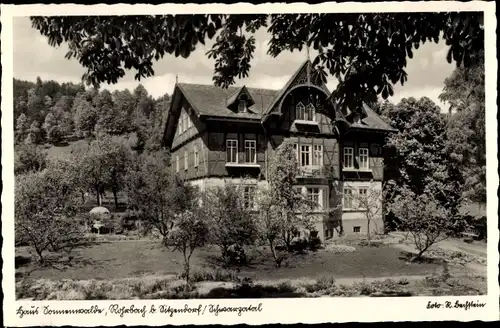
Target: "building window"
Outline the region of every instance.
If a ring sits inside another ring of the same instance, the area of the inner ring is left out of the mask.
[[[369,149],[367,148],[359,148],[359,165],[360,169],[364,170],[368,170],[369,168]]]
[[[361,188],[358,190],[359,194],[358,208],[363,209],[367,206],[368,200],[367,198],[368,192],[367,188]]]
[[[236,163],[238,162],[237,153],[238,155],[237,149],[238,151],[238,144],[237,140],[232,139],[228,139],[227,141],[226,139],[226,161],[229,163]]]
[[[302,145],[300,149],[301,149],[300,156],[300,165],[303,166],[309,166],[310,164],[310,155],[311,157],[310,146],[308,145]]]
[[[353,148],[351,147],[344,147],[344,151],[343,153],[344,157],[343,162],[344,168],[354,168],[353,152]]]
[[[305,107],[302,102],[299,102],[296,106],[296,119],[299,120],[304,120],[305,115],[305,111],[306,111]]]
[[[320,188],[307,188],[307,195],[308,199],[313,205],[313,209],[317,210],[322,208],[321,192]]]
[[[313,163],[311,163],[315,166],[322,166],[323,164],[323,146],[321,145],[314,145],[313,148]]]
[[[356,233],[360,233],[361,231],[361,227],[359,226],[354,226],[353,228],[353,232]]]
[[[238,107],[238,111],[241,112],[246,112],[247,110],[247,104],[246,100],[242,99],[240,101],[239,99]]]
[[[247,163],[256,163],[256,141],[254,140],[245,140],[245,159]]]
[[[176,156],[176,172],[179,172],[180,168],[179,156],[177,154]]]
[[[296,119],[299,120],[311,121],[315,121],[315,109],[314,105],[310,103],[306,106],[301,102],[299,102],[296,106]]]
[[[194,167],[198,167],[199,163],[199,158],[198,147],[196,144],[194,147]]]
[[[188,155],[188,151],[185,151],[184,154],[184,169],[187,170],[188,168],[188,163],[189,165],[188,161],[189,159]]]
[[[298,144],[293,144],[293,148],[295,153],[296,161],[299,163],[300,162],[299,157]]]
[[[305,113],[305,117],[304,119],[308,121],[315,121],[315,108],[313,104],[309,103],[306,107]]]
[[[255,208],[255,195],[256,187],[254,186],[244,186],[243,191],[243,205],[245,209],[251,209]]]
[[[350,188],[344,188],[343,199],[343,208],[346,209],[352,209],[353,207],[353,190]]]

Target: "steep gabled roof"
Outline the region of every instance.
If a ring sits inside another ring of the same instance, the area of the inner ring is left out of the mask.
[[[255,101],[246,87],[247,86],[245,86],[238,88],[234,93],[226,98],[226,107],[231,108],[239,98],[242,94],[246,95],[248,103],[249,108],[250,107],[255,104]]]
[[[270,114],[272,110],[275,106],[287,92],[295,81],[296,81],[299,76],[308,65],[312,70],[312,64],[310,60],[306,60],[295,72],[290,78],[282,89],[278,92],[273,100],[265,110],[264,115],[266,116]],[[330,93],[326,86],[325,85],[322,89],[326,92],[329,97]]]
[[[397,130],[393,128],[387,123],[376,113],[367,105],[363,102],[364,110],[367,116],[362,119],[362,124],[353,124],[350,126],[358,128],[376,130],[381,130],[391,132],[397,132]]]
[[[179,89],[184,95],[193,108],[199,116],[206,116],[242,118],[253,119],[260,120],[264,110],[275,97],[278,91],[266,89],[248,88],[245,87],[255,103],[249,108],[249,112],[243,113],[238,113],[233,111],[228,108],[226,103],[228,98],[235,95],[238,95],[242,88],[240,87],[230,87],[226,89],[210,85],[192,84],[178,83]]]

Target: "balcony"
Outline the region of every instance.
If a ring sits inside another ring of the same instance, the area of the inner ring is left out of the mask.
[[[245,162],[226,162],[225,167],[230,168],[260,168],[261,166],[261,165],[257,163]]]
[[[299,172],[298,177],[301,178],[328,178],[333,172],[332,173],[332,168],[327,166],[300,166],[299,168]]]

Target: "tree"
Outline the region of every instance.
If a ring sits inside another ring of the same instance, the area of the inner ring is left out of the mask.
[[[102,191],[111,179],[111,170],[110,168],[108,154],[102,146],[102,144],[98,139],[93,141],[86,145],[82,146],[73,150],[74,162],[79,163],[78,168],[78,175],[82,178],[78,180],[82,183],[81,188],[85,190],[89,190],[95,193],[97,206],[100,206],[102,202],[101,195]]]
[[[41,264],[46,264],[45,252],[50,251],[69,251],[81,244],[82,235],[78,225],[71,218],[78,211],[77,196],[71,184],[67,183],[64,171],[55,165],[46,170],[16,176],[15,193],[15,232],[16,244],[27,244],[34,249]]]
[[[213,79],[216,85],[226,87],[234,83],[235,79],[248,76],[255,47],[254,33],[261,28],[266,28],[270,35],[268,54],[275,57],[284,51],[301,50],[309,45],[319,53],[312,63],[319,71],[318,78],[325,79],[328,74],[337,78],[339,82],[331,97],[341,105],[356,111],[364,101],[373,101],[378,93],[384,98],[393,95],[393,84],[407,82],[406,70],[407,58],[413,58],[413,51],[425,42],[444,40],[450,47],[446,60],[467,66],[473,62],[475,53],[483,48],[484,38],[483,13],[459,12],[442,12],[438,13],[381,13],[365,14],[353,13],[232,15],[228,14],[100,17],[31,17],[32,26],[47,38],[50,45],[57,46],[64,42],[69,43],[68,59],[75,57],[87,70],[82,78],[88,83],[97,85],[102,82],[115,83],[124,76],[126,69],[136,69],[135,79],[154,76],[153,63],[167,54],[188,58],[198,46],[207,40],[216,37],[208,56],[215,60],[214,75]]]
[[[42,121],[47,113],[45,106],[43,97],[40,94],[40,89],[38,86],[29,89],[27,93],[27,109],[33,119],[33,120]]]
[[[45,118],[45,120],[43,126],[47,140],[52,143],[56,142],[60,140],[62,136],[61,132],[58,126],[58,122],[56,120],[54,116],[50,111]]]
[[[403,187],[390,205],[391,211],[395,213],[400,220],[400,228],[408,232],[412,236],[413,242],[418,251],[417,255],[412,260],[419,260],[426,251],[434,244],[447,238],[451,234],[458,229],[466,225],[464,219],[455,219],[449,208],[443,205],[442,200],[436,199],[434,191],[428,190],[420,194],[416,194],[408,188]]]
[[[38,146],[31,144],[19,144],[14,147],[15,152],[14,171],[15,175],[24,174],[30,172],[34,172],[44,170],[47,164],[47,156],[45,152]]]
[[[27,118],[26,116],[23,112],[17,119],[16,121],[15,138],[16,143],[22,142],[26,139],[28,132],[28,127]]]
[[[277,268],[281,267],[283,261],[286,259],[287,253],[280,251],[277,246],[279,245],[282,235],[282,227],[279,213],[276,212],[277,208],[274,204],[274,200],[269,189],[262,189],[258,191],[257,199],[259,204],[258,221],[259,234],[261,243],[268,246],[271,252],[274,261]]]
[[[164,151],[148,153],[142,154],[134,166],[130,165],[126,178],[126,192],[130,206],[140,212],[145,224],[146,231],[156,230],[162,237],[165,240],[173,226],[175,215],[189,209],[193,208],[197,200],[195,188],[177,179],[168,168],[170,163],[170,157],[168,153]]]
[[[83,96],[76,98],[73,106],[75,114],[74,120],[75,124],[75,128],[78,134],[87,136],[92,133],[97,122],[98,117],[97,112],[92,105],[90,101]]]
[[[175,224],[165,240],[164,239],[165,246],[171,246],[173,249],[182,253],[184,261],[184,273],[186,281],[186,285],[190,285],[190,259],[195,250],[204,246],[208,241],[209,227],[206,221],[206,216],[201,208],[197,208],[192,210],[186,210],[177,215],[176,214]]]
[[[118,207],[118,199],[117,195],[118,191],[125,188],[125,178],[128,168],[133,160],[135,159],[131,148],[126,139],[118,136],[103,135],[99,135],[95,141],[103,153],[106,169],[110,172],[109,177],[109,181],[106,182],[106,185],[110,186],[113,193],[115,208],[116,210]]]
[[[34,120],[31,124],[29,129],[28,136],[25,141],[26,143],[31,144],[41,144],[43,140],[42,129],[41,131],[40,125],[38,121]]]
[[[119,123],[120,127],[124,133],[131,132],[134,130],[133,123],[133,116],[135,112],[135,98],[131,92],[126,88],[125,90],[113,92],[113,101],[116,108],[117,113],[118,117],[116,119]]]
[[[111,93],[107,90],[103,90],[98,96],[94,98],[95,107],[97,112],[97,120],[95,128],[95,131],[114,135],[119,134],[123,131],[123,127],[120,121],[121,113],[117,111],[114,105]]]
[[[232,263],[234,254],[231,251],[232,247],[236,251],[242,251],[244,246],[252,245],[257,238],[257,229],[255,220],[250,210],[244,207],[242,191],[237,185],[226,184],[224,187],[213,190],[206,191],[207,195],[203,201],[203,205],[209,214],[210,224],[211,242],[220,248],[222,257],[226,265],[238,264],[240,263]]]
[[[383,197],[382,190],[376,188],[372,183],[362,194],[360,190],[356,193],[354,193],[349,197],[351,197],[355,205],[362,213],[367,223],[367,233],[368,245],[371,246],[371,226],[372,222],[378,218],[382,217],[383,208],[382,207],[383,201]]]
[[[455,69],[452,75],[445,80],[445,86],[440,96],[440,100],[449,102],[450,117],[448,122],[446,151],[459,162],[465,179],[464,196],[471,201],[485,204],[486,200],[486,156],[485,105],[485,74],[483,53],[480,53],[478,63],[467,68],[462,66]],[[456,111],[453,115],[452,110]]]
[[[281,234],[282,240],[287,249],[291,251],[291,244],[294,237],[301,229],[310,230],[312,225],[309,213],[312,209],[314,205],[302,194],[302,191],[295,188],[296,180],[300,169],[296,157],[296,153],[291,142],[286,140],[278,147],[275,155],[270,158],[269,165],[269,175],[268,173],[270,191],[281,223]]]
[[[439,213],[445,213],[450,226],[446,225],[438,235],[442,236],[442,232],[447,232],[452,225],[459,229],[463,227],[460,223],[459,207],[462,201],[463,180],[456,161],[446,150],[447,139],[446,122],[438,107],[428,98],[417,100],[412,98],[403,100],[388,114],[392,126],[400,131],[389,137],[388,146],[394,149],[393,156],[386,161],[387,165],[394,168],[390,171],[397,173],[392,175],[386,185],[387,192],[391,194],[387,203],[388,213],[396,216],[400,228],[413,233],[410,229],[419,228],[418,233],[422,234],[424,228],[432,225],[417,225],[420,223],[410,223],[411,219],[420,220],[420,218],[409,214],[399,208],[402,204],[415,205],[415,213],[422,209],[420,205],[412,203],[405,198],[424,199],[435,203],[432,208],[439,210],[437,218],[428,214],[429,222],[440,219]],[[430,235],[428,243],[432,243],[434,238]],[[431,233],[435,232],[431,229]]]

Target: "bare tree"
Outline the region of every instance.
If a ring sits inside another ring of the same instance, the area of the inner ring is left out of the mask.
[[[192,211],[188,210],[176,215],[174,226],[164,241],[164,245],[182,253],[184,261],[184,273],[187,286],[190,282],[190,260],[195,250],[204,246],[205,246],[209,239],[209,228],[206,217],[206,212],[199,208]]]

